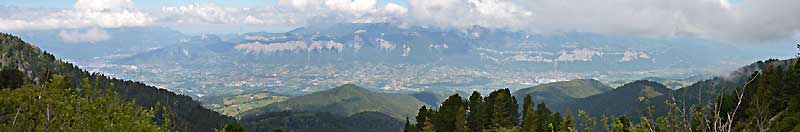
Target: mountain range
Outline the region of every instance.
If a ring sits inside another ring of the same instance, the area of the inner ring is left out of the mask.
[[[415,115],[418,108],[424,105],[438,104],[439,98],[428,93],[379,93],[351,84],[346,84],[334,88],[305,95],[293,97],[258,108],[251,109],[239,115],[239,122],[249,130],[266,131],[276,129],[283,129],[299,131],[317,131],[322,130],[345,131],[391,131],[400,129],[401,119]],[[661,102],[678,100],[688,105],[709,103],[722,94],[728,93],[745,84],[754,72],[763,70],[768,66],[788,67],[798,59],[760,61],[731,72],[728,76],[715,77],[697,82],[685,87],[673,90],[655,81],[642,80],[629,83],[613,89],[597,80],[583,79],[562,82],[548,83],[515,91],[513,96],[533,95],[535,101],[548,103],[555,111],[564,112],[568,109],[579,109],[593,115],[634,116],[644,114],[641,108],[652,104],[658,114],[665,114],[667,109]],[[39,82],[49,74],[57,74],[68,75],[71,85],[78,87],[84,78],[100,82],[104,85],[115,86],[111,89],[121,94],[126,100],[135,101],[137,105],[148,108],[163,104],[174,113],[172,128],[176,130],[189,131],[210,131],[236,119],[225,116],[207,109],[189,97],[136,82],[108,77],[101,74],[87,72],[69,63],[59,60],[54,56],[22,41],[20,38],[3,33],[0,37],[0,63],[2,68],[13,68],[23,71],[24,75],[35,82]],[[208,40],[222,40],[211,36],[195,38],[195,39]]]
[[[213,35],[203,35],[185,39],[171,45],[117,61],[121,63],[134,64],[140,63],[155,64],[161,63],[204,64],[217,62],[238,63],[318,65],[342,63],[365,62],[396,64],[439,64],[460,65],[490,68],[502,67],[541,70],[583,71],[624,69],[632,70],[668,68],[690,68],[705,67],[724,64],[729,61],[745,57],[748,53],[734,47],[703,39],[665,38],[634,38],[583,33],[568,33],[556,35],[539,35],[510,31],[478,27],[456,30],[451,30],[416,27],[401,27],[390,24],[335,24],[304,27],[282,33],[266,33],[260,32],[246,33],[223,40]],[[591,65],[607,65],[603,67],[595,67]]]

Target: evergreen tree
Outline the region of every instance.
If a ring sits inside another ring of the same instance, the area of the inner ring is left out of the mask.
[[[407,116],[405,124],[403,131],[404,132],[416,132],[419,130],[412,124],[411,124],[408,118]]]
[[[462,99],[458,94],[454,94],[454,95],[448,97],[442,104],[439,108],[434,117],[433,123],[436,127],[437,131],[444,132],[450,132],[455,131],[456,127],[455,126],[455,119],[457,112],[459,108],[463,108],[465,106],[465,102]]]
[[[561,131],[561,126],[563,122],[563,120],[560,113],[558,112],[557,112],[552,116],[551,120],[552,130],[557,132],[560,131]]]
[[[428,127],[429,124],[427,124],[423,121],[429,121],[431,116],[430,115],[429,110],[426,106],[422,106],[419,110],[416,119],[417,123],[417,127],[421,132],[423,128]]]
[[[549,131],[551,120],[550,122],[551,113],[550,111],[543,102],[541,102],[537,105],[537,109],[535,111],[536,117],[539,117],[534,119],[536,123],[537,127],[536,131],[539,132],[545,131]]]
[[[430,121],[430,119],[427,119],[425,120],[421,123],[418,124],[423,124],[421,125],[425,127],[420,127],[420,131],[423,132],[436,132],[437,130],[435,128],[434,123],[433,125]]]
[[[507,94],[510,98],[507,100],[510,101],[507,106],[510,114],[511,119],[513,123],[513,125],[517,125],[520,124],[521,120],[520,121],[519,105],[517,101],[516,97],[512,96],[510,91],[509,89],[505,89],[505,94]]]
[[[565,114],[566,114],[563,121],[560,129],[561,131],[570,132],[577,131],[577,129],[575,123],[573,121],[573,117],[571,115],[570,109],[566,109]]]
[[[532,96],[529,94],[525,96],[523,102],[523,110],[522,108],[523,112],[522,115],[523,119],[527,114],[530,114],[526,111],[528,108],[532,108],[533,104],[532,103]]]
[[[244,129],[239,123],[235,122],[230,122],[232,123],[229,123],[224,126],[222,131],[220,132],[242,132],[246,131]]]
[[[509,106],[510,106],[511,100],[510,94],[506,94],[502,89],[497,95],[493,102],[494,103],[492,109],[492,118],[491,120],[495,128],[498,127],[509,128],[514,126],[517,124],[514,124],[512,117],[513,116],[512,111],[516,113],[516,110],[512,110]]]
[[[535,114],[532,106],[527,106],[529,107],[524,107],[524,113],[530,113],[528,114],[523,114],[525,115],[523,118],[522,131],[527,132],[537,132],[538,128],[538,123],[536,119],[537,118],[536,115],[538,114]],[[533,104],[529,104],[527,105],[531,105]]]
[[[0,89],[7,88],[15,89],[21,87],[25,81],[25,76],[23,72],[16,69],[9,68],[7,69],[0,70]]]
[[[469,132],[470,130],[467,126],[465,117],[466,119],[466,108],[462,106],[463,107],[459,107],[459,108],[456,112],[454,119],[455,119],[454,125],[455,127],[455,131],[453,132]]]
[[[483,107],[484,103],[483,98],[479,92],[475,91],[474,90],[472,94],[469,98],[468,105],[468,111],[469,109],[467,120],[467,124],[471,131],[483,131],[484,126],[489,119],[488,118],[484,112],[483,114]]]
[[[483,125],[483,129],[486,130],[494,128],[498,125],[495,124],[498,124],[494,114],[495,114],[495,103],[498,97],[500,92],[496,91],[492,91],[488,96],[484,98],[484,102],[481,106],[481,112],[480,110],[481,115],[485,116],[488,120],[485,121]]]

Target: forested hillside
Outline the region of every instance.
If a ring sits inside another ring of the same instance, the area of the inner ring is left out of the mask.
[[[523,100],[522,111],[518,111],[516,97],[510,95],[507,89],[493,92],[485,98],[475,91],[466,101],[458,94],[449,97],[438,109],[423,106],[416,117],[417,124],[407,121],[404,131],[408,132],[459,131],[519,131],[528,132],[553,131],[722,131],[800,131],[800,95],[800,68],[799,59],[781,60],[772,59],[753,64],[733,73],[735,75],[747,75],[742,73],[751,72],[750,76],[731,76],[727,78],[716,78],[698,82],[688,87],[673,91],[656,82],[648,81],[638,81],[630,83],[608,92],[579,99],[559,105],[560,109],[552,112],[544,103],[533,107],[533,100],[529,93]],[[575,115],[579,119],[572,119]]]
[[[248,116],[242,117],[240,121],[247,131],[255,131],[259,132],[264,131],[282,130],[294,132],[360,132],[399,131],[402,129],[403,123],[398,119],[379,112],[363,112],[348,116],[343,116],[326,112],[310,112],[288,111],[284,111],[280,112],[268,112],[260,114],[256,116]]]
[[[614,89],[596,80],[592,79],[577,79],[568,81],[558,82],[543,84],[528,88],[520,89],[512,93],[517,97],[523,97],[530,94],[535,102],[543,102],[550,105],[552,104],[556,104],[590,96],[607,92]]]
[[[402,127],[401,118],[412,116],[416,114],[416,108],[425,104],[410,95],[400,94],[380,93],[372,92],[366,89],[350,84],[346,84],[332,89],[297,97],[293,97],[281,102],[270,104],[264,107],[253,109],[241,114],[241,124],[249,130],[258,131],[268,131],[279,129],[290,131],[312,132],[321,131],[337,131],[360,132],[389,131],[399,131]]]
[[[15,69],[21,71],[21,73],[30,84],[42,85],[54,75],[63,75],[67,81],[69,88],[79,88],[83,87],[85,82],[90,82],[95,83],[93,87],[101,89],[107,89],[117,93],[126,101],[133,101],[137,106],[145,108],[158,108],[159,104],[163,104],[169,112],[168,116],[170,121],[169,128],[174,130],[185,131],[211,131],[215,128],[221,128],[224,124],[235,121],[230,117],[224,116],[216,112],[203,108],[199,102],[193,100],[189,97],[175,94],[175,93],[143,84],[143,83],[117,79],[105,76],[101,74],[87,72],[69,63],[57,59],[52,55],[42,51],[38,48],[22,41],[20,38],[6,34],[0,34],[0,68],[7,69]],[[159,122],[164,122],[163,114],[157,114],[155,118]],[[4,113],[4,117],[9,116]]]
[[[416,114],[416,108],[425,104],[411,96],[403,94],[377,93],[351,84],[347,84],[335,88],[302,96],[290,98],[288,100],[268,105],[264,107],[251,110],[241,114],[241,116],[257,116],[265,112],[299,111],[308,112],[327,112],[342,116],[350,116],[358,113],[371,111],[384,113],[393,117],[399,119]]]
[[[570,108],[575,109],[581,109],[592,115],[603,115],[603,114],[616,116],[627,115],[632,116],[639,115],[646,112],[644,109],[648,105],[640,101],[640,98],[648,100],[654,99],[655,97],[669,96],[673,91],[669,89],[665,86],[653,81],[640,80],[626,84],[620,87],[608,92],[574,100],[554,105],[555,110],[559,111],[563,111]]]

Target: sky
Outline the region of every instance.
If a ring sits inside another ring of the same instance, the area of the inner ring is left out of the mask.
[[[54,29],[99,28],[138,27],[152,26],[169,27],[183,32],[194,33],[237,33],[258,31],[281,32],[308,25],[336,23],[389,23],[404,27],[415,26],[442,28],[466,28],[478,26],[494,29],[510,30],[544,34],[571,32],[584,32],[615,35],[626,35],[640,37],[691,37],[725,41],[757,42],[775,40],[798,40],[800,29],[800,1],[796,0],[1,0],[0,5],[0,18],[0,31]]]

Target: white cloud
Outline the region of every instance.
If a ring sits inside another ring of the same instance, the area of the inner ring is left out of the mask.
[[[740,40],[765,40],[789,37],[800,30],[800,8],[796,8],[800,1],[795,0],[745,0],[740,3],[732,4],[724,0],[596,0],[592,1],[580,0],[529,0],[525,1],[507,0],[440,0],[436,1],[418,0],[410,0],[409,11],[409,21],[421,25],[452,27],[466,27],[477,25],[493,28],[501,28],[522,30],[536,33],[585,32],[642,36],[655,36],[659,37],[682,36],[696,37],[735,41]]]
[[[224,7],[214,4],[194,4],[190,5],[162,7],[161,12],[166,15],[161,16],[160,22],[169,23],[173,22],[177,23],[196,24],[241,24],[258,25],[281,26],[303,26],[311,24],[326,23],[341,23],[364,22],[368,23],[375,22],[393,22],[403,18],[408,9],[393,3],[389,3],[382,8],[378,8],[375,0],[279,0],[275,5],[259,8],[236,8]]]
[[[132,0],[78,0],[72,9],[60,10],[24,9],[0,6],[0,11],[17,13],[0,14],[0,31],[7,30],[71,28],[98,27],[104,28],[154,25],[180,27],[186,25],[207,25],[211,26],[230,25],[270,26],[275,27],[294,27],[330,23],[369,23],[382,22],[448,28],[463,28],[478,25],[483,27],[516,30],[538,33],[587,32],[605,34],[662,37],[685,36],[734,41],[743,40],[767,40],[792,37],[800,31],[800,0],[748,0],[732,3],[727,0],[534,0],[408,0],[407,6],[390,3],[378,7],[376,0],[279,0],[273,5],[254,8],[243,8],[225,7],[211,3],[170,6],[163,7],[159,10],[143,11],[134,8]]]
[[[412,23],[432,26],[455,27],[470,27],[476,25],[493,28],[508,28],[521,27],[527,25],[526,20],[530,18],[531,12],[526,10],[509,0],[440,0],[436,1],[420,0],[410,0],[409,15]]]
[[[133,4],[131,0],[77,0],[74,6],[75,9],[84,10],[107,10],[124,9],[128,9],[133,7]]]
[[[59,36],[64,42],[69,43],[91,42],[92,43],[107,40],[111,38],[111,35],[110,35],[104,30],[96,28],[92,28],[82,32],[78,30],[62,30],[59,32]]]
[[[156,20],[149,14],[131,8],[133,3],[129,0],[78,0],[75,4],[73,9],[58,10],[46,9],[44,10],[36,8],[24,9],[13,7],[0,7],[6,10],[15,10],[19,12],[9,13],[4,16],[0,17],[0,31],[39,29],[83,28],[89,27],[112,28],[121,27],[144,26],[149,25]]]
[[[238,15],[238,13],[242,12],[242,9],[236,8],[229,8],[223,7],[213,4],[191,4],[193,5],[188,5],[172,7],[162,7],[161,11],[165,16],[162,17],[162,19],[175,19],[179,23],[213,23],[218,24],[231,23],[235,23],[241,20],[232,15]]]

